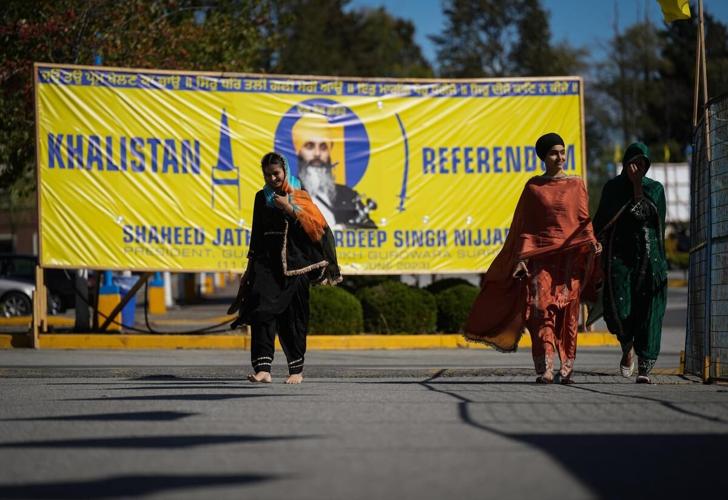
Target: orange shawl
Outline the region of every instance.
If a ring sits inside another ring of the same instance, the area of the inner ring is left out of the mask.
[[[285,191],[289,193],[289,198],[297,218],[306,233],[313,242],[320,242],[327,226],[327,224],[324,217],[307,192],[301,189],[297,189],[291,188],[286,182],[285,187],[291,189]]]
[[[320,242],[328,226],[324,217],[307,192],[300,188],[300,182],[296,177],[292,176],[286,162],[285,170],[286,174],[282,187],[282,191],[288,194],[289,202],[292,206],[297,219],[312,242]],[[266,198],[266,205],[274,207],[274,203],[275,193],[271,187],[266,184],[264,187],[264,194]]]
[[[558,254],[585,244],[596,243],[588,210],[588,197],[583,179],[576,177],[551,178],[540,176],[528,180],[520,197],[507,238],[502,249],[489,268],[482,281],[482,288],[473,305],[465,327],[465,337],[469,340],[485,342],[502,351],[515,351],[519,340],[524,331],[528,305],[527,280],[519,280],[511,277],[518,260]]]

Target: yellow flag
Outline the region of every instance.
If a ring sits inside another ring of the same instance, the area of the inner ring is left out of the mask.
[[[622,157],[623,155],[622,151],[621,144],[617,143],[615,143],[613,158],[615,165],[620,165],[622,161]]]
[[[658,0],[663,13],[664,21],[668,23],[678,20],[691,19],[689,0]]]
[[[670,162],[670,149],[668,145],[666,144],[665,143],[663,150],[663,156],[665,164]]]

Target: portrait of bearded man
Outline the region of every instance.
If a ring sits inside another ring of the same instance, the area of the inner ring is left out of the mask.
[[[292,130],[293,143],[297,157],[298,175],[303,185],[319,208],[331,228],[337,227],[373,229],[377,227],[369,215],[377,206],[374,200],[362,196],[355,190],[343,183],[337,183],[334,172],[339,163],[333,163],[334,148],[343,146],[343,136],[340,127],[332,126],[324,116],[313,114],[306,114],[297,121]]]

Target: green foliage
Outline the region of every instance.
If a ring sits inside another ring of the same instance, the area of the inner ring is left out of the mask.
[[[399,275],[364,275],[358,276],[354,275],[352,276],[346,276],[339,286],[340,287],[354,294],[363,288],[372,287],[388,281],[399,281]]]
[[[670,269],[686,270],[689,266],[689,252],[676,252],[667,255],[667,259],[669,264]]]
[[[436,45],[440,71],[443,76],[458,77],[542,76],[572,74],[585,69],[588,50],[575,48],[563,43],[556,46],[552,45],[547,13],[541,5],[540,0],[450,0],[444,2],[445,26],[442,34],[430,37]]]
[[[291,21],[285,28],[287,43],[281,52],[278,69],[287,73],[311,75],[377,76],[400,77],[431,77],[433,72],[414,39],[414,25],[409,21],[394,17],[383,8],[371,9],[364,8],[346,12],[344,8],[347,2],[340,0],[294,0],[287,4]]]
[[[0,61],[0,103],[4,117],[0,124],[0,187],[23,198],[35,190],[35,157],[33,87],[33,62],[93,65],[97,54],[106,66],[170,69],[201,69],[215,71],[265,71],[271,68],[274,54],[284,42],[276,23],[285,21],[286,17],[277,14],[277,2],[270,0],[221,0],[212,7],[202,7],[195,0],[132,0],[121,2],[106,0],[90,0],[83,2],[64,0],[28,2],[21,0],[6,0],[0,10],[0,43],[2,54]],[[195,14],[203,11],[207,13],[204,23],[195,23]]]
[[[376,286],[362,289],[358,293],[364,312],[364,327],[366,332],[393,334],[404,333],[430,333],[435,331],[437,315],[437,308],[434,296],[425,290],[408,286],[400,282],[386,281]]]
[[[310,332],[317,334],[354,334],[363,332],[363,311],[359,300],[352,294],[338,287],[322,286],[317,286],[311,288],[310,305]]]
[[[469,284],[460,284],[441,291],[435,295],[437,304],[437,327],[439,332],[455,333],[460,332],[467,318],[473,303],[478,293],[478,288]]]
[[[516,2],[509,0],[497,0],[486,2],[475,0],[451,0],[444,2],[445,28],[443,34],[431,37],[437,48],[437,55],[442,76],[461,77],[502,76],[508,74],[508,59],[509,29],[513,24],[517,11]]]
[[[623,147],[635,140],[643,141],[650,147],[657,161],[663,161],[663,149],[666,144],[669,148],[671,161],[684,160],[684,147],[692,141],[693,88],[695,73],[695,52],[697,33],[697,15],[690,20],[675,22],[657,27],[648,22],[637,23],[616,34],[611,40],[609,57],[598,68],[597,89],[608,97],[615,112],[605,125],[614,127],[619,133]],[[705,19],[709,88],[710,96],[716,96],[728,91],[728,27],[706,13]]]
[[[661,126],[660,151],[664,143],[668,144],[672,161],[678,161],[684,158],[683,147],[692,141],[693,88],[695,75],[695,55],[698,26],[696,6],[694,2],[690,9],[694,16],[689,20],[670,23],[658,32],[661,42],[661,56],[663,63],[660,67],[660,83],[664,88],[665,95],[669,97],[669,104],[655,103],[647,111],[657,118]],[[708,88],[711,97],[728,92],[728,27],[706,12],[705,22]]]
[[[444,290],[460,285],[469,285],[470,283],[466,280],[462,278],[444,278],[446,279],[437,280],[426,286],[425,289],[431,293],[437,294]]]
[[[666,97],[663,86],[659,84],[659,72],[664,62],[660,56],[662,42],[660,41],[656,27],[648,22],[635,24],[613,38],[610,45],[610,56],[600,67],[598,88],[611,98],[616,112],[612,118],[613,124],[620,132],[623,145],[629,144],[635,138],[639,138],[644,142],[651,143],[660,133],[661,117],[651,115],[648,110],[656,105],[664,105]]]

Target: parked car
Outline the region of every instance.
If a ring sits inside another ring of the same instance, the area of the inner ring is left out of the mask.
[[[32,315],[32,294],[35,288],[35,268],[38,264],[37,257],[30,255],[0,254],[0,317]],[[44,269],[44,279],[48,292],[48,313],[55,314],[75,306],[75,292],[72,272],[58,269]]]

